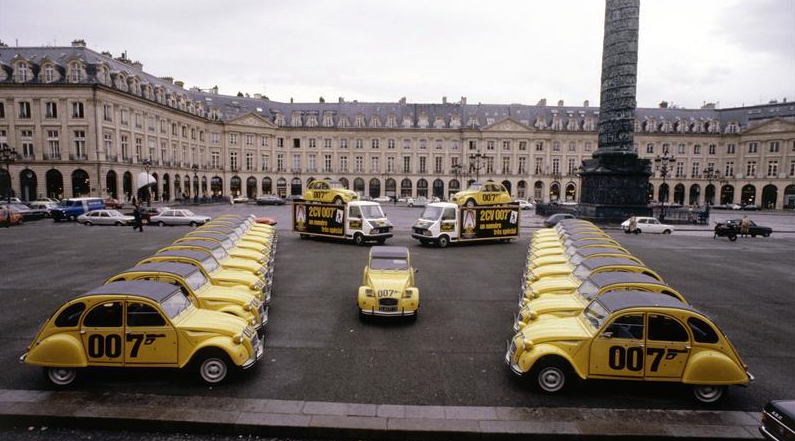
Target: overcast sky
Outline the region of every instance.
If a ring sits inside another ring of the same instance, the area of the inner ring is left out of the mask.
[[[373,1],[139,0],[134,2],[86,0],[74,1],[0,0],[0,39],[10,46],[68,45],[74,38],[82,38],[96,51],[108,50],[116,56],[126,50],[129,58],[143,62],[145,71],[182,80],[189,86],[208,88],[218,85],[222,94],[262,93],[277,101],[315,102],[319,98],[393,102],[404,96],[411,102],[440,102],[443,95],[453,102],[466,95],[468,102],[533,104],[545,97],[551,105],[562,99],[575,106],[588,99],[594,106],[599,100],[604,0],[440,1],[417,0]],[[638,106],[654,107],[663,99],[683,107],[698,107],[704,102],[718,102],[721,108],[756,104],[786,97],[795,100],[795,0],[641,0],[638,94]]]

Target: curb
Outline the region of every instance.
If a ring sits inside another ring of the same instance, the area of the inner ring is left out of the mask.
[[[275,437],[400,440],[446,440],[611,439],[688,439],[712,440],[762,439],[759,432],[760,416],[759,412],[625,409],[542,408],[387,405],[215,397],[181,396],[73,391],[41,391],[0,389],[0,427],[39,425],[91,429],[131,429],[151,431],[233,434],[252,434]]]

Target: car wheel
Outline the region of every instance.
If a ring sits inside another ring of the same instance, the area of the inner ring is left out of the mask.
[[[637,228],[639,229],[635,229],[633,232],[633,234],[640,234],[642,233],[641,229]]]
[[[44,372],[47,379],[51,384],[57,387],[65,387],[74,383],[77,377],[77,371],[75,368],[47,367]]]
[[[474,200],[475,199],[469,199],[465,204],[465,206],[470,208],[475,206],[476,204]]]
[[[537,362],[533,368],[533,373],[532,378],[535,378],[537,387],[543,392],[552,394],[560,392],[566,387],[567,377],[570,370],[565,362],[557,358],[543,358]]]
[[[305,234],[300,234],[300,239],[303,239],[304,240],[309,238],[309,235]]]
[[[341,197],[338,196],[334,198],[333,203],[337,205],[344,205],[344,203]]]
[[[631,234],[631,231],[627,228],[623,230],[625,234]]]
[[[449,240],[448,236],[444,235],[443,235],[439,237],[438,242],[438,246],[441,248],[446,248],[449,244]]]
[[[385,243],[386,239],[387,238],[380,238],[376,239],[376,240],[379,245],[383,245]]]
[[[766,238],[770,236],[771,233],[765,233],[764,232],[763,237],[767,237]]]
[[[189,224],[189,226],[194,227],[198,226],[196,225],[198,224],[194,221],[191,221]]]
[[[408,206],[409,207],[413,207],[414,206],[413,203],[408,203],[407,207]]]
[[[86,226],[93,226],[93,223],[89,221],[85,221],[84,224]]]
[[[730,241],[736,241],[737,239],[737,235],[735,234],[729,234],[728,237]]]
[[[725,394],[726,386],[720,385],[695,385],[693,388],[693,392],[695,399],[701,403],[707,404],[711,404],[719,402]]]
[[[419,310],[416,310],[413,315],[410,316],[410,321],[412,322],[416,322],[418,318],[419,312]]]
[[[670,234],[672,233],[671,230],[667,229],[663,231],[663,234]]]
[[[200,380],[207,384],[213,385],[221,383],[226,378],[229,373],[230,363],[228,357],[220,351],[213,351],[208,353],[199,359],[197,365],[197,375]]]
[[[756,233],[750,233],[750,235],[753,239],[754,238],[756,237]]]
[[[165,225],[164,221],[158,221],[157,224],[159,227],[164,227],[166,224]]]
[[[354,236],[353,240],[356,245],[361,246],[365,245],[365,240],[364,236],[360,233],[356,233]]]
[[[117,226],[123,226],[124,224],[122,222],[118,221],[114,224]]]

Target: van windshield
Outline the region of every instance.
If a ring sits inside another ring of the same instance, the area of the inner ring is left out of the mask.
[[[434,221],[439,219],[442,213],[443,209],[444,208],[432,206],[427,206],[419,218],[421,219]]]
[[[383,218],[384,215],[379,205],[364,205],[360,207],[363,218],[368,219]]]

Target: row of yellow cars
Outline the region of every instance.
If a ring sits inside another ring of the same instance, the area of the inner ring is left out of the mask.
[[[693,306],[676,290],[667,284],[658,273],[651,269],[597,226],[587,221],[574,219],[564,221],[551,229],[539,230],[532,237],[522,278],[519,311],[514,320],[515,335],[507,342],[505,362],[515,374],[529,377],[537,388],[546,393],[557,393],[578,380],[595,379],[632,380],[683,383],[691,387],[696,401],[713,404],[723,399],[728,385],[745,385],[754,379],[730,342],[712,320]]]
[[[206,384],[222,383],[233,372],[253,366],[263,356],[263,342],[271,295],[275,253],[278,239],[273,226],[257,224],[249,217],[224,215],[196,229],[133,266],[107,279],[105,284],[66,302],[46,321],[21,359],[24,363],[43,367],[46,379],[55,386],[62,387],[72,384],[85,367],[142,367],[189,368]]]

